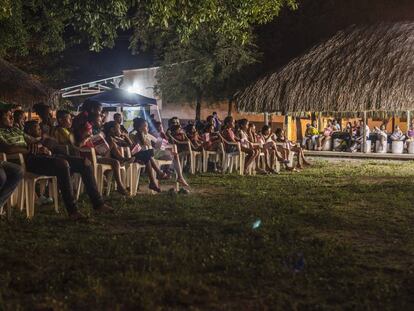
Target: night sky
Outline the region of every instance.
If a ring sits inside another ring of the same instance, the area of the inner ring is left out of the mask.
[[[414,19],[414,1],[410,0],[348,0],[344,1],[332,0],[299,0],[300,6],[298,10],[294,11],[284,9],[279,17],[274,22],[256,29],[257,41],[260,50],[263,54],[262,62],[246,69],[244,74],[247,80],[253,80],[266,73],[275,70],[322,40],[334,35],[337,31],[353,24],[370,23],[381,21],[388,21]],[[128,32],[119,37],[113,49],[106,49],[98,53],[88,51],[87,46],[77,46],[66,51],[59,57],[61,67],[70,69],[65,79],[55,82],[55,87],[63,87],[122,74],[122,70],[141,68],[156,65],[152,52],[150,51],[133,56],[129,48]]]

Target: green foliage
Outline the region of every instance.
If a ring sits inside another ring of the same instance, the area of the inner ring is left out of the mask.
[[[218,33],[211,33],[203,29],[194,34],[189,42],[181,42],[177,41],[167,47],[164,55],[163,64],[159,71],[157,76],[158,82],[157,89],[167,101],[187,101],[191,102],[200,98],[209,99],[217,99],[221,97],[227,98],[223,91],[231,78],[245,66],[255,62],[260,54],[255,51],[254,46],[250,45],[242,45],[240,42],[230,41]]]
[[[247,44],[251,42],[250,30],[252,25],[257,25],[266,23],[274,19],[279,13],[283,6],[288,6],[292,8],[296,8],[296,0],[229,0],[225,1],[215,0],[194,1],[190,0],[184,0],[180,1],[172,0],[157,0],[155,1],[149,1],[146,7],[146,11],[149,12],[148,21],[150,26],[159,29],[170,29],[172,26],[182,41],[190,41],[194,34],[198,33],[200,29],[207,29],[208,32],[217,33],[228,40],[241,42],[243,44]]]
[[[118,30],[129,28],[129,21],[126,15],[130,4],[129,0],[104,0],[100,1],[64,0],[51,1],[41,0],[16,0],[12,2],[8,0],[3,0],[5,5],[0,17],[0,56],[26,55],[30,52],[35,51],[45,54],[63,50],[69,45],[78,43],[83,40],[89,43],[91,50],[99,50],[105,47],[113,47]]]
[[[186,196],[139,194],[135,199],[122,200],[113,194],[110,198],[117,211],[115,215],[93,217],[90,223],[71,223],[63,213],[55,214],[50,207],[37,208],[33,221],[26,221],[23,214],[14,209],[12,221],[1,220],[0,226],[0,310],[13,310],[253,310],[413,310],[414,280],[413,190],[414,163],[379,163],[321,162],[300,173],[285,173],[275,176],[242,177],[234,175],[203,174],[189,179],[192,193]],[[306,263],[303,271],[294,272],[294,259],[298,252],[303,253]],[[83,201],[82,212],[90,213],[89,203]],[[251,226],[258,218],[262,225],[254,231]],[[143,180],[140,189],[148,189]]]

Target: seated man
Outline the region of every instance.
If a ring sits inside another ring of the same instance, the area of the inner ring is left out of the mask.
[[[20,153],[24,155],[26,167],[27,171],[41,175],[56,176],[58,181],[58,187],[61,192],[65,206],[71,219],[76,220],[84,218],[84,216],[78,212],[77,202],[74,196],[73,184],[71,178],[71,172],[80,173],[85,186],[86,191],[91,199],[94,209],[98,212],[106,213],[114,211],[111,207],[105,204],[102,197],[98,192],[95,179],[93,173],[92,166],[86,161],[78,157],[71,157],[63,155],[58,155],[54,156],[48,148],[39,143],[31,143],[29,137],[21,130],[17,128],[12,128],[13,120],[10,107],[0,107],[0,152],[4,152],[8,154],[13,154]],[[36,121],[37,126],[30,132],[35,136],[40,136],[41,132],[38,124]]]
[[[24,175],[23,170],[19,165],[12,163],[4,161],[0,163],[0,207],[3,207],[14,191],[17,187],[19,183],[22,179]]]
[[[313,146],[314,147],[317,146],[318,140],[317,142],[319,135],[319,131],[313,125],[309,124],[306,125],[305,137],[303,138],[302,145],[303,147],[307,147],[307,149],[311,150]],[[311,143],[311,145],[308,144]]]

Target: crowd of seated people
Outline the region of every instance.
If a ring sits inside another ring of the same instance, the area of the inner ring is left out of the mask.
[[[274,134],[270,126],[264,126],[259,132],[256,128],[255,124],[250,122],[246,119],[242,119],[237,121],[231,116],[226,117],[223,121],[219,120],[216,113],[212,115],[208,116],[205,121],[191,122],[183,126],[178,118],[171,118],[168,123],[168,128],[165,134],[170,143],[176,143],[178,148],[178,153],[186,152],[190,147],[194,151],[199,152],[203,150],[221,152],[222,145],[225,153],[239,152],[238,148],[245,154],[245,158],[243,171],[245,175],[249,172],[249,168],[253,167],[256,173],[264,175],[276,173],[275,166],[275,162],[278,161],[290,171],[298,171],[306,165],[311,165],[306,159],[302,147],[293,142],[289,141],[285,138],[283,130],[277,129]],[[296,167],[294,167],[290,161],[291,155],[297,155]],[[260,165],[261,157],[264,156],[264,165]],[[217,163],[214,163],[214,170],[217,171]],[[157,124],[155,128],[161,125]]]
[[[144,166],[149,180],[149,189],[161,193],[159,181],[171,178],[170,171],[175,171],[178,183],[186,188],[189,184],[184,177],[179,155],[189,149],[199,152],[204,150],[212,152],[236,152],[239,145],[241,152],[246,154],[243,171],[247,174],[251,166],[260,174],[276,174],[275,165],[277,160],[290,171],[297,171],[310,164],[305,157],[302,147],[286,138],[283,130],[279,129],[274,133],[268,125],[259,130],[246,119],[236,121],[230,116],[221,121],[215,112],[204,121],[190,122],[183,127],[177,117],[171,118],[168,123],[168,128],[165,132],[162,123],[152,118],[148,120],[136,117],[133,121],[133,129],[130,133],[123,125],[122,114],[116,113],[111,121],[98,102],[86,100],[76,116],[65,110],[58,110],[54,119],[51,108],[45,104],[38,104],[33,107],[40,120],[26,120],[26,114],[20,109],[16,109],[11,105],[0,105],[0,151],[8,155],[23,154],[26,171],[36,174],[57,177],[58,187],[70,219],[77,220],[86,218],[79,212],[74,190],[73,173],[79,174],[95,211],[99,213],[113,213],[113,208],[105,202],[97,187],[92,160],[110,166],[112,171],[118,193],[123,196],[128,196],[127,186],[121,177],[121,167],[136,162]],[[0,206],[2,206],[21,180],[23,173],[19,165],[3,161],[0,165]],[[46,197],[45,183],[36,191],[39,198]],[[159,161],[172,163],[170,170],[164,170],[158,165]],[[294,168],[290,160],[296,154],[297,164]],[[218,163],[214,163],[214,170],[219,171]],[[92,157],[91,148],[96,152],[96,158]],[[260,164],[264,156],[264,166]]]
[[[365,137],[367,141],[371,141],[371,148],[377,148],[377,152],[387,151],[388,145],[395,141],[409,142],[414,140],[414,126],[413,124],[405,134],[397,124],[392,133],[388,133],[386,129],[386,124],[384,123],[379,127],[375,126],[372,131],[368,125],[362,120],[347,123],[343,130],[336,120],[328,120],[327,125],[321,133],[317,128],[316,120],[307,125],[302,143],[302,147],[311,150],[327,150],[322,146],[329,140],[339,140],[339,145],[335,146],[329,145],[331,149],[335,149],[335,151],[342,151],[355,152],[362,149],[364,138],[364,126],[365,128]]]

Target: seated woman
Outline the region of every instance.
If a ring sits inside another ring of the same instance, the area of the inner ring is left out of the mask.
[[[267,158],[266,161],[270,163],[270,167],[274,167],[275,160],[282,162],[287,170],[293,170],[293,168],[288,167],[289,162],[289,152],[281,146],[277,146],[276,142],[276,138],[274,134],[269,126],[266,125],[262,127],[261,134],[261,138],[263,142],[265,151],[266,149],[267,151],[265,154]]]
[[[283,129],[279,128],[276,131],[276,138],[277,142],[283,143],[283,148],[289,151],[289,152],[293,152],[297,154],[297,166],[298,170],[303,168],[302,164],[306,165],[310,165],[310,163],[306,160],[303,149],[287,139],[285,135],[285,131]]]
[[[164,131],[164,129],[161,122],[157,121],[155,121],[154,124],[154,129],[153,136],[155,136],[157,138],[161,138],[168,141],[168,138]]]
[[[252,148],[251,143],[249,142],[247,134],[248,124],[249,123],[247,119],[240,120],[239,125],[239,134],[238,138],[234,133],[233,130],[235,126],[235,122],[233,117],[229,116],[224,119],[222,130],[222,135],[225,140],[229,142],[240,142],[241,147],[241,151],[247,154],[244,168],[244,174],[247,174],[249,166],[255,161],[259,154],[259,151]],[[236,150],[233,145],[226,145],[227,152],[235,152]]]
[[[112,145],[112,149],[116,149],[120,151],[120,154],[121,152],[123,147],[127,147],[131,148],[133,144],[132,140],[130,139],[129,135],[125,134],[122,130],[121,124],[115,121],[112,121],[105,123],[103,128],[106,139],[110,146]],[[123,158],[119,158],[119,154],[115,151],[112,155],[113,157],[118,159],[121,161],[125,160]]]
[[[394,131],[390,137],[391,141],[404,141],[406,140],[406,136],[404,135],[402,131],[398,125],[396,125]]]
[[[129,195],[121,179],[121,165],[120,161],[123,162],[130,160],[123,157],[113,142],[110,145],[105,138],[105,135],[100,131],[102,119],[100,114],[94,113],[90,113],[82,126],[80,121],[76,123],[76,128],[74,128],[74,134],[76,145],[81,149],[95,148],[97,156],[97,162],[100,164],[110,165],[112,169],[113,175],[117,185],[117,191],[121,194],[126,196]],[[93,135],[93,128],[95,128],[95,135]],[[97,144],[98,139],[101,143]]]
[[[322,135],[319,137],[318,142],[317,150],[321,151],[322,150],[324,145],[327,140],[331,139],[333,132],[334,134],[334,130],[331,119],[330,121],[329,119],[328,122],[327,126],[324,130]]]
[[[184,130],[182,128],[179,119],[175,117],[174,117],[169,120],[169,127],[166,133],[166,135],[168,138],[170,143],[174,144],[176,142],[174,141],[181,142],[187,142],[188,140]],[[188,150],[188,146],[183,144],[178,144],[177,146],[179,154],[180,152]]]
[[[257,135],[256,131],[256,127],[254,123],[249,122],[248,125],[247,134],[249,142],[251,143],[251,147],[257,151],[259,155],[257,156],[256,161],[256,171],[260,174],[275,173],[275,172],[269,165],[267,160],[268,156],[268,152],[264,147],[264,142],[261,136]],[[265,170],[261,169],[259,165],[260,155],[263,151],[265,158]]]
[[[178,154],[174,154],[169,150],[162,149],[162,142],[159,137],[158,139],[152,135],[148,133],[148,137],[154,150],[154,159],[173,161],[174,168],[177,174],[177,182],[184,186],[188,186],[188,185],[183,176],[181,166],[178,158]],[[115,139],[118,137],[119,142],[119,136],[121,132],[119,125],[111,122],[107,122],[104,127],[106,132],[107,137],[110,137],[110,139]],[[127,146],[132,148],[135,144],[130,138],[125,137],[125,141],[129,145]],[[137,142],[137,130],[135,130],[135,135],[131,135],[132,139]],[[134,124],[134,130],[140,126],[139,122],[135,118],[134,122],[138,122],[138,124]],[[166,177],[165,173],[161,173],[162,176]],[[158,167],[154,169],[158,171]]]
[[[379,127],[381,128],[375,127],[374,128],[373,134],[374,133],[376,137],[376,141],[379,141],[380,143],[380,150],[377,150],[381,152],[384,145],[386,149],[386,146],[388,135],[387,133],[385,124],[383,124]]]
[[[148,125],[147,121],[142,118],[135,118],[133,121],[133,127],[136,132],[133,141],[134,146],[132,150],[133,155],[138,163],[145,165],[150,182],[149,184],[149,188],[157,192],[161,192],[157,179],[154,173],[154,170],[158,175],[158,179],[168,179],[169,175],[161,171],[154,159],[154,151],[149,134]],[[184,185],[188,186],[188,185],[183,178],[176,180]]]

